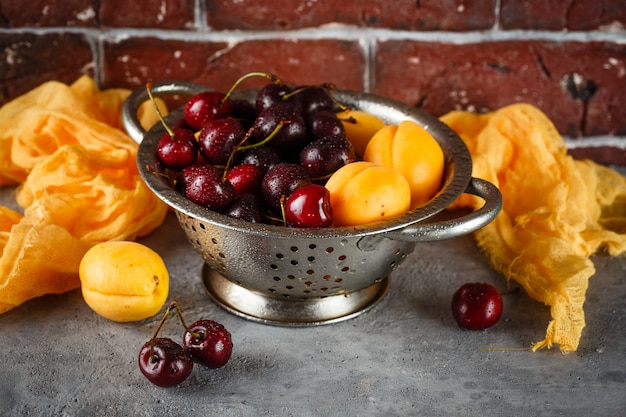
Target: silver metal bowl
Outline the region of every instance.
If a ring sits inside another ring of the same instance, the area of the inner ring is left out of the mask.
[[[369,309],[384,296],[390,286],[390,274],[415,248],[417,242],[435,241],[460,236],[477,230],[493,220],[501,208],[502,202],[498,189],[489,182],[472,177],[472,159],[464,143],[451,129],[437,119],[413,107],[371,94],[344,90],[333,90],[333,95],[346,106],[375,114],[389,124],[397,124],[404,120],[412,120],[426,128],[440,144],[445,156],[445,172],[442,189],[428,204],[395,218],[361,226],[312,229],[301,229],[265,224],[254,224],[220,214],[192,203],[171,187],[166,180],[152,171],[157,165],[156,146],[165,131],[159,123],[146,132],[140,125],[137,116],[138,107],[149,98],[146,90],[141,88],[132,92],[124,104],[123,121],[130,136],[139,143],[137,164],[144,181],[157,196],[174,209],[179,222],[189,241],[205,262],[202,277],[207,292],[213,300],[228,311],[251,320],[274,325],[301,326],[331,323],[351,318]],[[454,219],[433,221],[433,217],[447,208],[463,193],[475,194],[485,200],[485,204],[475,212]],[[153,84],[152,91],[155,96],[182,95],[188,96],[210,89],[197,84],[175,81]],[[183,117],[183,108],[178,108],[165,118],[172,125]],[[236,93],[250,100],[254,99],[254,90]]]

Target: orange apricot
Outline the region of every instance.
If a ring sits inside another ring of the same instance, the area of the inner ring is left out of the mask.
[[[369,141],[378,130],[382,129],[386,125],[383,121],[373,114],[359,110],[347,110],[337,114],[341,121],[344,127],[348,141],[352,144],[358,157],[363,157],[364,152]]]
[[[391,168],[377,165],[371,162],[357,161],[346,165],[337,170],[328,180],[325,186],[330,192],[330,202],[333,214],[333,226],[341,226],[360,225],[390,218],[406,213],[410,208],[411,191],[407,180],[398,172]]]
[[[98,314],[110,320],[117,322],[128,322],[142,320],[153,316],[158,313],[166,301],[169,290],[169,274],[166,266],[160,255],[146,246],[137,242],[127,241],[105,241],[95,245],[86,252],[79,265],[79,275],[83,297],[88,306]]]
[[[366,148],[363,159],[376,164],[393,168],[402,174],[407,180],[411,188],[411,209],[421,206],[428,202],[441,188],[445,164],[444,154],[438,142],[420,125],[412,121],[402,121],[399,125],[389,125],[378,131],[371,139]]]

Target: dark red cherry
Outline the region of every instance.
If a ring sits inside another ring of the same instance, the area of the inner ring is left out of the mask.
[[[346,136],[344,125],[334,112],[327,110],[323,110],[312,114],[306,118],[308,133],[310,140],[314,140],[328,136]]]
[[[231,203],[235,197],[235,192],[234,188],[230,182],[222,178],[222,171],[211,165],[206,164],[204,165],[194,165],[184,168],[181,175],[184,193],[189,200],[200,205],[216,211],[220,211]]]
[[[344,136],[337,135],[317,139],[305,146],[301,152],[299,157],[300,163],[307,171],[312,178],[322,178],[332,174],[338,169],[347,164],[356,161],[357,159],[353,146]]]
[[[219,165],[225,165],[227,162],[236,145],[245,137],[246,131],[240,122],[233,118],[222,118],[208,121],[201,130],[198,138],[199,150],[205,161],[210,164]]]
[[[174,135],[172,136],[166,132],[157,145],[157,151],[158,157],[164,167],[168,168],[175,171],[180,171],[185,167],[193,164],[197,161],[199,147],[193,132],[187,129],[177,128],[172,131]]]
[[[306,86],[295,90],[300,90],[293,96],[297,96],[302,108],[301,113],[306,117],[320,111],[328,110],[332,111],[335,106],[335,102],[325,86]]]
[[[210,368],[219,368],[224,366],[229,360],[231,356],[233,347],[231,335],[223,325],[212,320],[202,319],[193,323],[185,333],[183,339],[183,346],[190,354],[194,361]]]
[[[261,206],[260,199],[257,194],[245,193],[235,197],[234,201],[222,211],[222,213],[231,217],[246,221],[252,223],[259,223],[262,221],[261,212]]]
[[[454,293],[451,304],[453,317],[460,327],[472,330],[478,330],[485,329],[494,325],[500,318],[502,311],[502,300],[499,292],[493,285],[486,283],[467,283],[463,285]]]
[[[168,338],[156,338],[145,343],[141,349],[138,358],[138,363],[140,370],[145,377],[155,385],[166,388],[175,386],[181,383],[188,378],[193,369],[193,362],[189,353],[179,344]]]
[[[228,170],[226,177],[233,186],[235,190],[236,195],[241,195],[246,193],[250,193],[260,195],[261,189],[261,184],[264,172],[260,166],[250,163],[243,163],[235,166]]]
[[[281,199],[285,198],[298,188],[312,183],[312,179],[305,169],[301,165],[283,162],[271,167],[264,176],[262,182],[262,194],[263,203],[272,211],[276,213],[281,213]]]
[[[291,92],[291,88],[284,84],[276,83],[268,83],[257,92],[255,103],[257,114],[268,108],[276,104],[286,102],[293,104],[299,103],[294,97],[287,100],[284,100],[285,95]]]
[[[238,120],[245,126],[250,127],[255,118],[257,113],[254,105],[249,100],[236,98],[232,98],[230,99],[232,106],[232,117]]]
[[[285,103],[279,103],[258,113],[253,125],[254,135],[257,141],[262,141],[271,135],[282,121],[284,124],[272,139],[267,144],[280,150],[286,147],[291,149],[301,147],[307,140],[307,135],[305,121],[301,114],[289,104]]]
[[[260,167],[264,174],[272,167],[283,161],[278,151],[274,148],[266,146],[262,146],[258,147],[252,148],[244,150],[239,164],[253,164]]]
[[[303,228],[329,227],[332,223],[332,211],[330,203],[330,193],[324,186],[317,184],[310,184],[299,188],[289,195],[285,201],[285,219],[288,225]]]
[[[192,96],[186,103],[184,109],[184,119],[188,125],[199,131],[208,121],[217,119],[226,118],[232,114],[232,106],[224,93],[213,91],[205,91]]]

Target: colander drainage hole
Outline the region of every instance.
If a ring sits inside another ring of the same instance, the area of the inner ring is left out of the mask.
[[[299,250],[298,247],[294,246],[293,246],[289,249],[293,252],[297,252]]]

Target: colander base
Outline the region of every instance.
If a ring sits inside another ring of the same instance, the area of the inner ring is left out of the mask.
[[[379,302],[388,291],[390,283],[390,277],[385,278],[365,288],[348,293],[317,298],[297,299],[292,298],[280,299],[247,289],[223,276],[204,264],[202,271],[202,278],[204,286],[211,299],[224,309],[238,316],[257,322],[270,325],[295,327],[312,326],[335,323],[353,318],[367,311]]]

